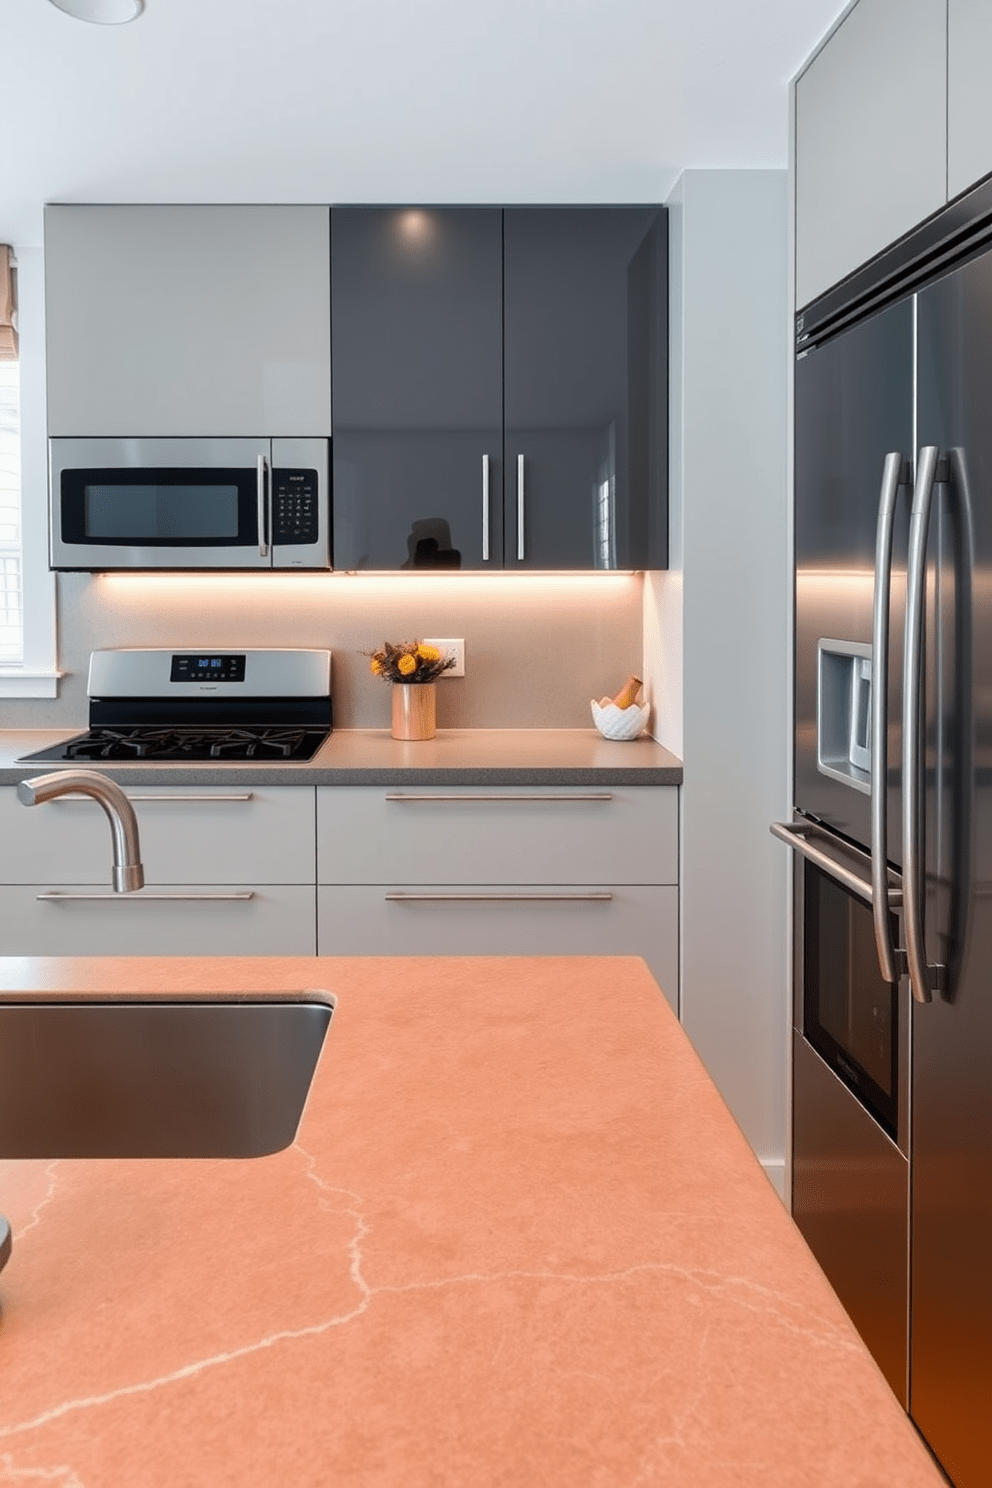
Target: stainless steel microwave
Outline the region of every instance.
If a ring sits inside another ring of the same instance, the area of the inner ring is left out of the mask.
[[[258,439],[57,438],[50,440],[50,559],[53,570],[170,569],[322,569],[330,567],[329,445],[327,439],[284,438]]]

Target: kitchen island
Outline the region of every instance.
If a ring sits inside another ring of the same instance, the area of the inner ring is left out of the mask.
[[[558,1485],[724,1485],[910,1488],[943,1482],[776,1196],[643,963],[636,958],[0,959],[0,999],[12,1001],[124,996],[234,997],[322,988],[338,1000],[295,1145],[255,1161],[0,1161],[0,1204],[14,1227],[14,1255],[0,1278],[0,1484],[41,1480],[73,1488],[174,1485]]]

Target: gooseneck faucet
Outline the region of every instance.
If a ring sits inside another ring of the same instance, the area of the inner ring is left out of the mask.
[[[17,786],[18,799],[26,806],[34,806],[67,794],[83,794],[91,797],[102,807],[111,825],[114,859],[112,885],[115,892],[131,892],[144,887],[144,873],[141,861],[138,827],[133,807],[124,792],[118,785],[93,771],[77,770],[55,772],[21,781]]]
[[[17,794],[23,805],[34,806],[67,794],[84,794],[97,801],[109,819],[112,833],[114,858],[112,885],[115,892],[130,892],[141,889],[144,885],[137,820],[131,803],[119,786],[94,771],[61,771],[21,781],[17,786]],[[0,1271],[11,1256],[12,1240],[9,1222],[0,1214]]]

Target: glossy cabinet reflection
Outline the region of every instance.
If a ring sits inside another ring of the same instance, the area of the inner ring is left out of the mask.
[[[337,208],[332,211],[332,317],[334,566],[339,569],[570,569],[664,567],[667,562],[667,217],[662,208],[463,208],[436,209]]]
[[[498,568],[502,563],[502,222],[499,208],[457,210],[334,208],[331,217],[334,566],[339,569],[394,570],[413,567]]]
[[[605,208],[517,208],[504,211],[504,471],[507,568],[558,569],[654,568],[667,566],[667,217],[663,209]]]

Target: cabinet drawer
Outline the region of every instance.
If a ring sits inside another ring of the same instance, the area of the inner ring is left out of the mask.
[[[318,889],[318,953],[322,955],[642,955],[674,1009],[678,993],[678,889],[674,886],[603,886],[547,885],[531,892],[510,886],[392,885],[388,887],[323,886]]]
[[[592,788],[353,788],[318,788],[318,882],[330,884],[443,883],[452,884],[585,884],[604,881],[633,884],[676,884],[678,880],[678,793],[675,787]]]
[[[131,895],[76,885],[55,887],[15,886],[0,889],[0,933],[6,955],[314,955],[315,951],[315,905],[313,887],[210,884],[141,891]]]
[[[260,883],[313,883],[315,878],[314,796],[312,787],[135,787],[127,790],[137,816],[146,884],[221,884],[252,879]],[[0,882],[27,884],[110,884],[112,857],[110,827],[102,808],[90,798],[58,798],[37,808],[24,808],[12,788],[0,792],[0,830],[7,845],[0,868]]]

